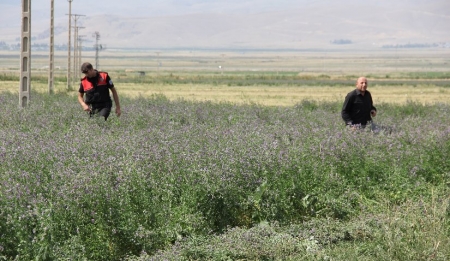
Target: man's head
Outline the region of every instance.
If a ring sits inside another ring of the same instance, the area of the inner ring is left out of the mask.
[[[87,77],[91,77],[95,76],[96,73],[94,69],[93,68],[92,64],[88,63],[90,62],[86,62],[82,64],[81,68],[81,72],[87,76]]]
[[[364,77],[359,77],[356,83],[356,87],[360,92],[365,93],[366,89],[367,91],[368,82],[366,78]]]

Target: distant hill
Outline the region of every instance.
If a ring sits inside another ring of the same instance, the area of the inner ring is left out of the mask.
[[[79,24],[86,28],[79,30],[84,35],[85,45],[93,45],[92,34],[96,31],[100,32],[101,42],[111,48],[292,48],[296,49],[309,48],[367,48],[389,46],[427,46],[427,44],[450,42],[450,0],[402,0],[390,1],[368,0],[364,1],[354,0],[334,1],[330,0],[316,1],[299,1],[303,4],[292,4],[293,1],[279,1],[277,6],[273,1],[243,1],[239,9],[239,1],[212,1],[206,10],[206,1],[197,1],[179,0],[175,9],[172,1],[168,1],[161,5],[160,15],[153,8],[145,15],[147,8],[143,7],[136,11],[138,7],[128,8],[126,12],[114,12],[105,9],[104,14],[98,12],[81,18]],[[48,23],[49,19],[38,15],[32,26],[34,41],[40,43],[47,43],[49,34]],[[65,44],[67,40],[67,16],[59,16],[55,23],[55,43]],[[20,27],[13,26],[0,26],[0,41],[14,41],[18,38]],[[0,8],[2,20],[11,18],[13,7],[7,4],[8,8]],[[263,3],[256,13],[250,9],[259,2]],[[195,6],[189,6],[190,12],[182,13],[182,7],[186,8],[195,1]]]

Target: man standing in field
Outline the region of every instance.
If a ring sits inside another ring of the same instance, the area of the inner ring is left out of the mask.
[[[347,94],[343,105],[341,114],[343,119],[347,126],[351,127],[353,129],[365,128],[368,123],[372,121],[372,117],[375,117],[377,113],[376,109],[373,104],[371,93],[367,90],[368,82],[365,77],[359,77],[356,83],[356,89],[352,91]]]
[[[112,105],[112,101],[109,93],[109,89],[112,93],[116,109],[115,110],[117,116],[121,115],[119,99],[117,92],[112,81],[107,72],[96,71],[91,64],[86,62],[81,65],[81,70],[85,77],[81,79],[78,97],[78,100],[84,111],[88,111],[91,118],[95,113],[105,118],[106,121],[111,111]]]

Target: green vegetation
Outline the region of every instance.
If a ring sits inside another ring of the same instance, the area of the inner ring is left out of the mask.
[[[20,81],[20,77],[18,73],[4,73],[0,74],[0,81],[15,81],[19,82]],[[40,83],[48,83],[48,75],[38,74],[33,74],[32,78],[33,82]],[[62,77],[61,76],[59,77],[54,77],[54,81],[57,82],[65,82],[67,81],[67,77],[66,76]]]
[[[0,74],[0,81],[19,81],[20,79],[20,77],[18,75],[14,74],[10,74],[2,73],[4,74]]]
[[[346,130],[340,117],[340,102],[316,102],[305,100],[292,107],[267,107],[255,104],[237,105],[226,102],[215,103],[180,100],[171,101],[163,95],[155,95],[150,98],[122,98],[123,115],[120,119],[112,115],[106,123],[98,118],[89,119],[72,95],[61,93],[50,95],[33,93],[29,108],[17,109],[17,95],[0,92],[0,102],[5,109],[0,121],[0,260],[307,260],[447,260],[450,255],[450,125],[450,108],[448,104],[421,105],[412,101],[404,105],[382,104],[376,122],[390,130],[373,133],[368,129],[358,132]]]
[[[158,73],[152,72],[142,75],[132,72],[115,71],[117,72],[111,72],[114,77],[115,82],[120,83],[149,84],[163,84],[167,85],[182,84],[197,84],[217,86],[217,85],[240,86],[346,86],[352,86],[358,77],[357,75],[334,75],[322,74],[318,75],[310,74],[301,74],[293,72],[275,72],[271,71],[261,72],[236,71],[223,74],[219,72],[183,72],[163,71]],[[365,76],[370,79],[380,86],[410,85],[431,84],[434,86],[440,86],[449,87],[448,79],[450,78],[450,73],[446,72],[411,72],[397,75],[381,74],[369,74]],[[18,73],[4,73],[0,75],[0,81],[20,81]],[[32,80],[37,83],[47,83],[48,76],[41,72],[34,74]],[[55,82],[66,82],[66,75],[54,77]],[[432,84],[428,80],[433,80]]]
[[[352,86],[358,77],[357,75],[349,75],[343,76],[322,74],[318,75],[310,74],[301,74],[293,72],[286,72],[282,73],[272,72],[252,72],[243,71],[239,72],[228,72],[224,75],[219,72],[192,73],[170,72],[152,73],[142,76],[132,73],[117,73],[116,82],[121,83],[156,84],[203,84],[215,86],[219,85],[238,86],[314,86]],[[381,75],[371,74],[365,75],[380,86],[391,85],[412,85],[429,84],[428,80],[442,80],[431,82],[435,86],[450,86],[446,80],[450,78],[450,73],[444,72],[430,72],[426,73],[411,73],[399,75],[398,76],[385,74]]]
[[[406,77],[412,79],[449,79],[450,77],[450,72],[416,72],[412,73],[412,72],[406,74]]]

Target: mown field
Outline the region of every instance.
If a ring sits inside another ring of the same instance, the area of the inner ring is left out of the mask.
[[[246,70],[232,72],[167,70],[147,70],[145,77],[119,69],[111,70],[121,97],[123,115],[119,118],[114,115],[106,122],[96,118],[88,118],[75,99],[75,91],[66,91],[64,75],[57,79],[55,94],[47,95],[45,74],[36,69],[30,104],[25,108],[18,108],[18,97],[12,86],[19,86],[15,72],[4,72],[1,78],[0,104],[3,110],[0,119],[0,260],[448,260],[450,254],[450,115],[448,73],[441,69],[432,71],[379,71],[373,74],[356,71],[348,74],[329,70],[325,73],[281,71],[254,72]],[[374,134],[368,130],[353,132],[345,128],[339,113],[344,95],[352,89],[356,75],[366,75],[374,83],[370,88],[379,111],[375,123],[389,128]]]

